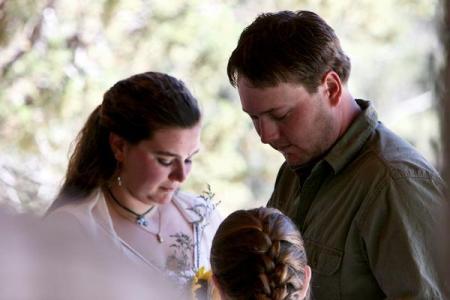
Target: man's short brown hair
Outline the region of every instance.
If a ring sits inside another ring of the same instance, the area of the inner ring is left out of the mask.
[[[332,70],[336,72],[343,83],[347,82],[351,68],[350,59],[346,56],[341,48],[340,43],[333,29],[318,15],[309,11],[283,11],[276,13],[266,13],[259,16],[242,32],[237,45],[228,62],[227,71],[230,82],[235,87],[239,76],[244,76],[256,86],[272,86],[281,82],[294,82],[303,84],[309,92],[315,92],[324,74]]]

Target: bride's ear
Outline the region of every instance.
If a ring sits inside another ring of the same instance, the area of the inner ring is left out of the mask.
[[[118,162],[122,162],[124,158],[125,148],[127,143],[126,142],[123,138],[116,134],[112,132],[109,135],[109,142],[110,146],[115,158]]]

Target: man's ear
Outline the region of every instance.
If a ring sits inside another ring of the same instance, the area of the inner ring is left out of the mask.
[[[337,73],[333,71],[329,71],[323,76],[322,83],[325,89],[325,94],[328,98],[332,106],[336,106],[339,102],[341,98],[342,92],[342,83]]]
[[[122,162],[124,160],[125,154],[125,150],[127,143],[123,138],[116,134],[111,132],[109,135],[109,142],[110,146],[115,158],[118,162]]]

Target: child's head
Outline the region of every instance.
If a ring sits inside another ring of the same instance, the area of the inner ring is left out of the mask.
[[[219,227],[213,241],[211,252],[211,265],[215,281],[223,296],[228,299],[303,299],[307,297],[311,271],[307,263],[307,259],[301,235],[292,221],[278,210],[269,208],[259,208],[250,210],[239,210],[229,215]]]

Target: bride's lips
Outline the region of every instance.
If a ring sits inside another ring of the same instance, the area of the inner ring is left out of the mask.
[[[160,187],[160,189],[166,192],[170,192],[175,190],[177,188],[175,187]]]

